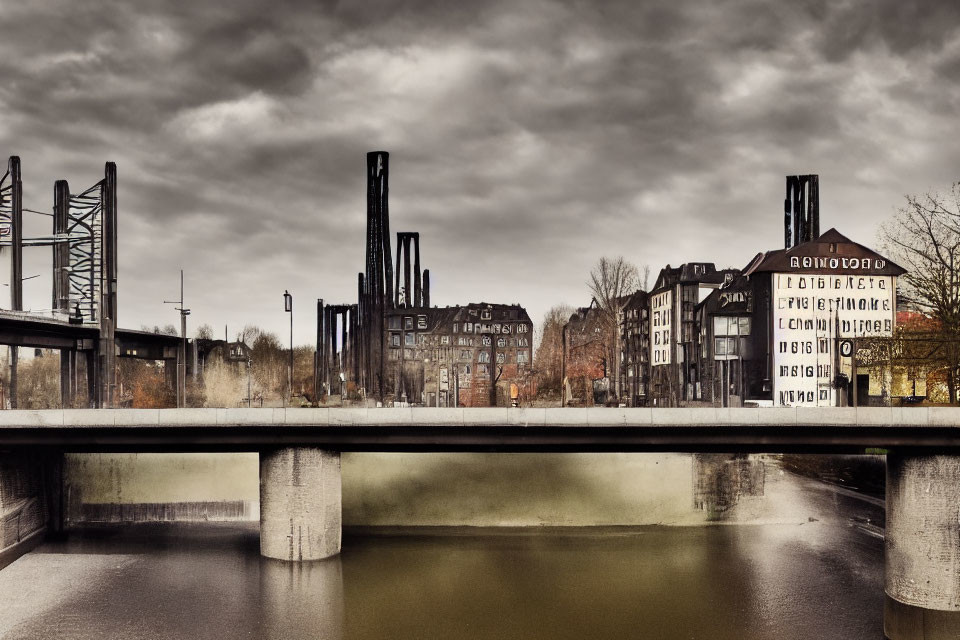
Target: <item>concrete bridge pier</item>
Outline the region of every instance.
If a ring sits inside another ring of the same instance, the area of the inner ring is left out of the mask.
[[[322,559],[339,554],[341,546],[341,476],[340,453],[312,447],[290,447],[260,453],[260,540],[261,556],[294,562]]]
[[[942,455],[913,455],[891,452],[887,457],[884,632],[890,640],[943,640],[960,638],[960,456]]]

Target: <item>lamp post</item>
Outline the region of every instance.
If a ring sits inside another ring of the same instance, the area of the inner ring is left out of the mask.
[[[284,295],[284,304],[285,312],[290,313],[290,359],[288,373],[288,399],[292,399],[293,360],[293,327],[292,304],[292,296],[286,289]]]

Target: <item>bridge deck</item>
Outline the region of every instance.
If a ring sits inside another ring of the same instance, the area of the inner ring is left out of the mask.
[[[315,446],[342,451],[520,451],[801,452],[862,452],[867,448],[889,448],[960,453],[960,408],[920,408],[738,409],[696,408],[672,409],[445,409],[423,408],[383,409],[201,409],[0,411],[0,447],[46,447],[74,451],[257,451],[279,446]]]

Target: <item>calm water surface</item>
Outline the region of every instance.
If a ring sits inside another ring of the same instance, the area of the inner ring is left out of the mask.
[[[653,527],[625,530],[543,532],[487,530],[397,535],[345,535],[341,557],[297,566],[259,557],[257,524],[143,525],[75,531],[65,543],[47,544],[0,571],[0,637],[15,639],[62,638],[440,638],[621,638],[708,639],[793,638],[882,639],[882,538],[882,507],[846,492],[794,477],[797,520],[782,524]]]

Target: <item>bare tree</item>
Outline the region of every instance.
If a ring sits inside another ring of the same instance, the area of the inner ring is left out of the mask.
[[[635,292],[639,285],[639,273],[637,267],[620,256],[613,258],[602,257],[592,269],[587,283],[589,290],[595,301],[600,315],[607,357],[608,367],[613,373],[612,389],[615,395],[619,387],[620,365],[619,359],[620,325],[620,315],[627,296]]]
[[[554,306],[547,311],[537,331],[538,344],[534,360],[537,379],[537,386],[538,390],[550,393],[555,392],[559,394],[562,382],[561,377],[563,342],[563,328],[574,311],[572,307],[566,304],[560,304]]]
[[[960,375],[960,183],[954,183],[948,196],[930,192],[921,196],[906,195],[907,204],[898,210],[893,219],[881,226],[880,232],[883,248],[888,256],[907,270],[900,280],[901,297],[914,305],[933,319],[940,334],[940,348],[929,357],[939,359],[945,368],[950,404],[957,403],[957,382]]]

